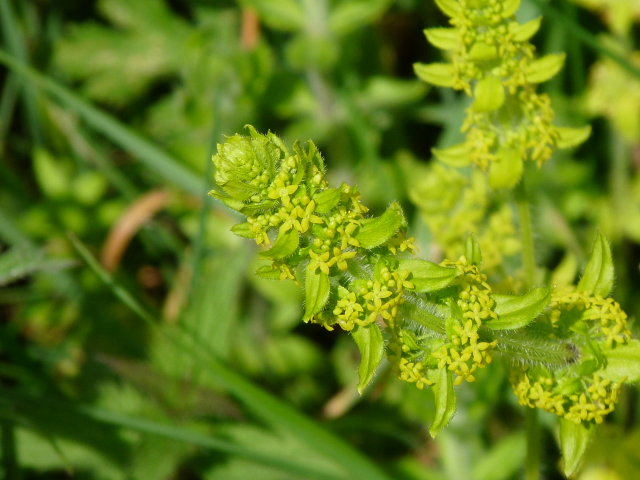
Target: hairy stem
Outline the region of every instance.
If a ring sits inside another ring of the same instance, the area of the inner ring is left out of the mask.
[[[510,360],[530,365],[534,364],[543,365],[553,369],[567,366],[576,362],[579,357],[579,351],[576,346],[568,342],[564,342],[557,340],[550,340],[543,338],[529,329],[518,329],[516,334],[504,332],[491,332],[490,338],[497,340],[496,350],[502,353],[502,355]]]
[[[520,233],[522,245],[522,257],[524,273],[524,281],[527,288],[531,287],[535,282],[535,260],[533,234],[530,207],[525,185],[524,177],[518,186],[516,193],[516,202],[520,225]]]
[[[527,449],[527,454],[525,466],[525,480],[539,480],[540,476],[540,447],[538,411],[532,408],[526,408],[526,427]]]

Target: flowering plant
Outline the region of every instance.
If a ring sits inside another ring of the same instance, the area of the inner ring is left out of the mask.
[[[536,92],[535,86],[553,76],[561,68],[565,55],[555,53],[538,59],[529,40],[541,24],[539,19],[521,25],[514,18],[519,0],[436,0],[437,5],[450,17],[452,27],[426,30],[428,41],[450,53],[450,63],[416,64],[417,76],[432,84],[462,90],[473,99],[462,128],[467,140],[457,146],[434,150],[437,162],[409,190],[448,257],[438,263],[419,258],[400,204],[394,202],[378,217],[369,216],[356,187],[344,183],[335,188],[326,181],[324,160],[313,142],[290,148],[273,133],[261,134],[249,126],[249,136],[231,135],[214,156],[216,189],[211,194],[247,218],[232,229],[237,235],[255,240],[266,263],[255,272],[264,278],[295,281],[304,291],[304,321],[350,332],[360,352],[359,392],[368,386],[385,354],[400,380],[433,389],[437,411],[429,429],[434,436],[449,422],[456,409],[455,385],[475,381],[477,371],[488,366],[497,355],[505,361],[517,400],[525,407],[545,410],[558,416],[565,474],[576,472],[590,434],[614,408],[623,382],[640,380],[640,342],[632,337],[624,310],[610,296],[615,275],[608,241],[599,234],[580,281],[562,284],[542,279],[535,267],[530,215],[526,196],[514,195],[519,216],[517,228],[507,200],[491,213],[480,207],[497,189],[521,189],[525,161],[542,165],[556,149],[577,145],[589,136],[590,127],[572,128],[554,126],[550,98]],[[482,244],[473,236],[484,221],[493,241],[510,246],[505,253],[522,255],[523,268],[516,279],[497,279],[494,269],[502,263],[502,252],[492,251],[485,271]],[[449,211],[462,200],[459,215],[452,217]],[[446,219],[457,222],[455,231]]]

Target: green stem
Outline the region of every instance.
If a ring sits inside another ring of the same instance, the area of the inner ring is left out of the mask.
[[[1,429],[2,461],[2,466],[4,473],[4,479],[9,479],[13,480],[19,478],[19,472],[17,458],[15,432],[13,423],[6,420],[2,422],[0,429]]]
[[[516,335],[507,331],[497,332],[491,332],[487,340],[497,340],[496,350],[500,352],[503,356],[514,362],[529,365],[535,364],[542,365],[551,368],[561,368],[572,364],[578,360],[579,356],[578,350],[570,343],[557,340],[549,340],[541,337],[537,334],[528,329],[518,329]]]
[[[538,410],[533,408],[526,408],[526,427],[527,449],[527,454],[525,468],[525,480],[539,480],[540,476],[540,440],[539,429]]]
[[[520,233],[522,245],[522,258],[524,273],[524,283],[526,288],[530,288],[536,282],[535,275],[536,271],[532,223],[529,199],[527,194],[525,181],[526,177],[526,172],[525,176],[520,183],[516,192],[516,201],[520,224]],[[537,410],[533,409],[527,409],[526,418],[527,452],[525,471],[525,480],[538,480],[540,474],[539,470],[540,460],[540,448],[539,427]]]
[[[532,224],[529,201],[528,200],[523,179],[518,187],[516,194],[516,202],[520,225],[520,234],[522,245],[522,259],[523,263],[525,287],[528,288],[535,284],[535,271],[536,273]]]

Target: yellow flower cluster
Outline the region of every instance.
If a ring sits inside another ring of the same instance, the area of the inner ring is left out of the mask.
[[[314,271],[318,269],[328,275],[331,267],[335,265],[344,272],[347,268],[347,261],[355,257],[358,253],[355,249],[360,245],[354,234],[357,228],[361,223],[368,209],[360,203],[360,197],[357,190],[343,183],[340,189],[342,197],[349,200],[344,201],[345,205],[340,205],[329,215],[322,217],[321,226],[311,244],[308,253],[310,259],[310,268]]]
[[[257,244],[269,245],[271,242],[267,233],[271,229],[279,228],[283,232],[293,229],[301,233],[307,232],[311,224],[323,224],[323,219],[315,214],[316,203],[309,195],[305,186],[295,183],[295,177],[300,168],[304,168],[299,157],[295,155],[289,157],[283,162],[272,183],[265,189],[267,198],[275,203],[279,201],[280,208],[267,210],[266,212],[253,215],[247,215],[247,222],[249,229]],[[262,197],[256,194],[254,199],[256,203],[263,202]],[[322,180],[314,187],[321,187],[326,181]]]
[[[577,423],[586,422],[601,423],[606,415],[613,411],[622,384],[601,377],[598,373],[600,361],[597,354],[589,354],[594,349],[600,349],[599,344],[611,348],[629,343],[631,333],[627,326],[627,315],[615,300],[567,288],[553,293],[549,307],[548,322],[551,337],[564,338],[577,331],[586,337],[585,344],[581,346],[582,362],[553,372],[542,367],[532,368],[515,368],[512,379],[513,389],[521,404],[533,408],[540,408]]]
[[[484,322],[498,317],[494,309],[495,303],[491,295],[492,290],[486,281],[486,276],[480,272],[477,266],[469,264],[462,256],[458,262],[445,261],[443,265],[456,267],[461,274],[460,279],[461,290],[458,294],[456,302],[462,314],[462,318],[453,317],[448,320],[447,331],[449,343],[442,345],[439,350],[433,352],[432,356],[438,360],[438,368],[447,368],[457,375],[454,384],[458,385],[465,380],[471,382],[475,381],[474,373],[480,368],[484,367],[492,361],[492,354],[497,342],[480,342],[478,330]]]
[[[390,358],[395,365],[400,379],[415,384],[420,388],[433,383],[428,376],[429,370],[441,369],[445,368],[455,374],[454,385],[460,385],[463,381],[474,382],[476,370],[491,363],[496,342],[481,342],[478,330],[483,323],[497,316],[494,309],[495,303],[491,296],[491,289],[486,282],[486,278],[475,265],[468,264],[465,257],[456,262],[444,262],[443,265],[455,267],[461,274],[457,279],[458,292],[449,300],[455,303],[454,311],[459,312],[446,320],[444,334],[439,336],[426,336],[419,331],[415,332],[411,328],[391,329]]]
[[[366,284],[360,283],[353,286],[353,290],[340,287],[338,291],[339,300],[332,312],[335,321],[343,330],[350,331],[357,325],[366,326],[379,320],[384,321],[387,326],[393,327],[398,313],[398,307],[403,301],[404,289],[413,289],[413,284],[407,279],[410,274],[406,271],[392,271],[384,266],[379,274],[380,280],[368,280]]]
[[[608,348],[620,344],[627,344],[631,337],[631,333],[627,325],[627,315],[621,308],[618,302],[611,298],[604,298],[598,295],[590,295],[578,291],[566,290],[559,292],[555,292],[552,296],[552,300],[550,304],[550,321],[552,326],[556,331],[561,332],[571,327],[573,323],[568,324],[563,321],[563,313],[581,311],[580,320],[587,322],[591,339],[602,341]],[[575,321],[575,316],[570,316],[570,320]]]
[[[450,53],[450,63],[416,64],[415,69],[417,75],[426,82],[463,91],[474,99],[461,130],[467,134],[465,143],[446,149],[433,151],[441,161],[460,166],[470,161],[489,173],[490,185],[495,188],[511,188],[518,182],[522,174],[524,160],[534,161],[540,165],[550,158],[555,147],[565,148],[579,144],[589,136],[589,128],[577,129],[559,128],[553,125],[554,114],[549,97],[536,92],[536,84],[546,81],[557,73],[564,63],[564,54],[552,54],[536,59],[534,46],[528,41],[539,29],[540,18],[521,25],[514,17],[521,0],[438,0],[437,4],[450,18],[451,28],[426,29],[425,33],[430,43]]]
[[[602,423],[604,417],[613,411],[619,395],[621,384],[600,377],[596,374],[577,378],[565,379],[560,383],[548,372],[536,374],[525,368],[518,371],[512,380],[513,390],[521,405],[533,408],[539,408],[569,420],[575,423],[588,422]]]

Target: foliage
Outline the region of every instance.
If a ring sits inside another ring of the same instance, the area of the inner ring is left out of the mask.
[[[637,394],[639,344],[637,339],[640,177],[634,155],[638,147],[637,9],[633,1],[453,0],[315,0],[23,2],[0,2],[0,344],[0,430],[4,478],[473,479],[558,478],[564,474],[582,478],[637,478]]]

